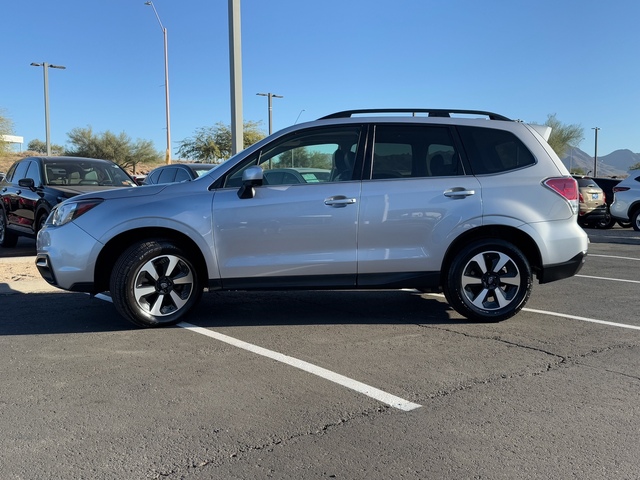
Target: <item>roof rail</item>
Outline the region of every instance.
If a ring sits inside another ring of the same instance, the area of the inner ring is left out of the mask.
[[[376,114],[381,113],[385,114],[392,113],[427,113],[429,117],[451,117],[451,114],[465,114],[486,116],[491,120],[495,120],[512,121],[512,120],[496,113],[476,110],[437,109],[409,108],[402,108],[394,109],[386,108],[384,109],[374,109],[348,110],[334,113],[320,118],[321,119],[349,118],[355,115],[364,114]]]

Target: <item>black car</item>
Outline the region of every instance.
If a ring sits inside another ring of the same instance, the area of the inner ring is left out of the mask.
[[[205,174],[217,165],[213,164],[193,163],[178,163],[174,164],[164,165],[151,170],[142,183],[143,185],[172,183],[193,180]]]
[[[621,182],[622,178],[593,178],[591,179],[604,191],[607,210],[606,218],[596,223],[596,228],[603,228],[607,229],[611,228],[615,225],[616,221],[609,213],[610,207],[614,199],[614,195],[613,188]],[[626,228],[630,227],[630,223],[628,223],[618,221],[619,225]]]
[[[0,247],[15,247],[19,236],[35,237],[54,206],[67,199],[83,193],[120,187],[131,187],[137,185],[123,169],[113,162],[106,160],[77,157],[54,157],[28,157],[15,162],[8,171],[5,178],[0,181]]]

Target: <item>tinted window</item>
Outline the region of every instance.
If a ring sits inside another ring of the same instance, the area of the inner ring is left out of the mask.
[[[177,169],[174,181],[179,182],[191,180],[191,176],[189,174],[185,169],[181,168]]]
[[[30,163],[32,163],[29,161],[23,161],[19,163],[18,163],[16,167],[12,177],[11,176],[11,181],[14,183],[19,183],[17,182],[21,179],[26,178],[26,174]]]
[[[575,177],[579,187],[598,187],[598,186],[594,180],[589,178],[577,178]]]
[[[33,161],[28,163],[30,164],[29,165],[25,178],[29,178],[33,179],[36,186],[41,185],[41,178],[39,165],[37,162]]]
[[[459,126],[458,130],[461,136],[474,174],[491,174],[520,168],[535,164],[535,159],[531,153],[517,137],[510,132],[496,129],[476,127]]]
[[[463,171],[448,127],[393,125],[378,125],[375,130],[375,137],[373,150],[372,179],[415,177],[444,176],[461,175]]]
[[[162,184],[165,183],[171,183],[174,181],[176,174],[176,168],[166,168],[161,171],[157,184],[158,183]]]

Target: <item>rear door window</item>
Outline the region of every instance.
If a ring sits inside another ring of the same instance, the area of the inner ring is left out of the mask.
[[[474,174],[478,175],[498,173],[521,168],[532,165],[536,163],[535,157],[515,135],[508,131],[490,128],[458,126],[458,131],[461,137]]]
[[[409,125],[376,125],[371,173],[371,179],[437,177],[462,175],[464,172],[449,128],[437,126]]]

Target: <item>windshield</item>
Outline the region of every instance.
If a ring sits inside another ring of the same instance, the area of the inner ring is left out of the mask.
[[[47,185],[91,185],[121,187],[126,187],[135,186],[134,182],[126,173],[123,169],[114,163],[85,160],[71,161],[67,160],[63,161],[54,161],[45,162],[45,179]]]

